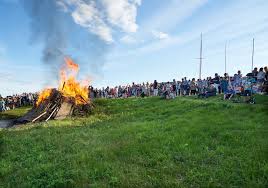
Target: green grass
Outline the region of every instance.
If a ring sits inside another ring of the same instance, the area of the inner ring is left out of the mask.
[[[27,106],[29,107],[25,107],[17,108],[13,110],[2,112],[0,112],[0,120],[3,119],[15,119],[21,116],[27,112],[27,111],[31,109],[31,107]]]
[[[218,96],[207,100],[200,100],[189,97],[172,100],[162,100],[158,98],[102,100],[97,100],[93,114],[85,118],[71,118],[61,121],[51,121],[47,123],[41,123],[14,129],[1,129],[0,134],[0,187],[110,187],[268,187],[268,108],[267,104],[268,98],[264,96],[257,96],[258,105],[237,104],[221,101]]]

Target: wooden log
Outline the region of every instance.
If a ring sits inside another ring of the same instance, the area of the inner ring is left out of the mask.
[[[63,84],[62,90],[64,90],[65,85],[65,81]]]
[[[58,104],[56,104],[58,103],[54,104],[52,108],[50,109],[54,109]]]
[[[47,112],[46,111],[44,112],[34,119],[31,121],[34,122],[46,114]]]
[[[52,104],[50,101],[49,103],[46,107],[46,109],[49,109]]]
[[[87,101],[80,95],[78,96],[86,103],[88,103],[88,101]]]
[[[56,110],[57,112],[58,107],[56,107],[53,111],[45,121],[48,121],[52,116],[55,112]]]

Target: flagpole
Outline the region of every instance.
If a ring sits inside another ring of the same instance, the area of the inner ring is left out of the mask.
[[[254,66],[254,60],[255,46],[255,40],[253,37],[253,42],[252,55],[252,61],[251,72],[253,70]]]
[[[227,41],[225,44],[225,73],[227,73]]]
[[[201,34],[201,39],[200,52],[200,59],[199,72],[199,79],[201,79],[202,75],[202,62],[203,56],[202,58],[203,45],[202,36],[202,32]]]

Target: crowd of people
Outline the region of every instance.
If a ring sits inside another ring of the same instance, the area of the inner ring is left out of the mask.
[[[34,105],[38,97],[38,93],[22,93],[24,94],[8,96],[4,98],[0,95],[0,112],[5,111],[12,109],[13,109],[24,106],[33,105]]]
[[[147,82],[147,83],[138,84],[132,83],[132,85],[111,87],[107,86],[106,88],[99,89],[89,86],[89,94],[91,99],[100,98],[118,98],[139,97],[160,96],[166,99],[173,99],[178,96],[184,96],[195,95],[202,98],[206,98],[211,96],[215,96],[219,94],[224,94],[224,99],[231,99],[234,95],[243,93],[247,95],[251,95],[256,93],[261,94],[268,94],[268,71],[267,67],[257,69],[256,67],[252,72],[247,74],[244,77],[240,71],[230,77],[226,72],[222,77],[216,73],[213,78],[208,76],[206,79],[194,79],[196,78],[189,79],[185,77],[178,81],[174,79],[170,82],[160,82],[160,83],[156,80],[152,83]],[[4,98],[0,96],[0,112],[12,109],[23,106],[34,105],[38,97],[38,93],[25,93],[18,95],[8,96]]]
[[[231,99],[233,95],[244,92],[249,94],[256,93],[263,94],[267,94],[268,78],[268,72],[267,67],[258,69],[256,67],[252,72],[247,74],[244,77],[240,71],[230,77],[226,72],[222,77],[216,73],[213,78],[208,76],[206,79],[194,79],[196,78],[188,79],[185,77],[178,81],[177,82],[174,78],[172,82],[162,82],[160,83],[155,80],[153,83],[146,82],[148,83],[137,84],[133,83],[131,85],[111,87],[107,86],[106,88],[98,89],[91,86],[89,87],[90,93],[90,98],[121,98],[136,97],[161,96],[167,99],[172,99],[178,96],[183,96],[196,95],[199,97],[207,97],[214,96],[218,94],[224,94],[224,99]]]

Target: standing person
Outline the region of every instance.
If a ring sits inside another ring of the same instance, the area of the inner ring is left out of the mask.
[[[177,83],[175,79],[173,79],[172,88],[172,92],[175,97],[177,94]]]
[[[1,96],[0,94],[0,112],[6,111],[5,102],[5,101]]]
[[[223,93],[225,94],[226,90],[227,91],[229,83],[228,82],[228,77],[225,77],[221,79],[220,82],[220,86]]]
[[[240,69],[237,74],[237,82],[239,85],[240,87],[242,83],[242,75]]]
[[[109,96],[109,91],[110,89],[108,85],[105,90],[105,98],[108,98]]]
[[[150,95],[150,85],[148,81],[146,84],[146,90],[148,91],[146,91],[148,98]]]
[[[224,73],[224,77],[226,80],[229,76],[228,75],[228,73]]]
[[[188,86],[188,82],[186,76],[183,80],[182,78],[183,83],[182,81],[183,93],[181,94],[185,96],[186,94],[187,96]],[[189,93],[188,92],[188,94],[189,94]]]
[[[237,86],[241,86],[242,82],[242,76],[240,71],[239,70],[237,74],[234,74],[234,78],[233,76],[235,87]]]
[[[141,87],[141,93],[140,95],[143,99],[146,95],[147,97],[147,90],[145,84],[143,83]]]
[[[131,90],[132,88],[132,96],[137,97],[137,87],[133,81],[132,86]]]
[[[154,80],[153,87],[154,92],[154,96],[158,96],[158,84],[157,80]]]
[[[181,86],[181,82],[179,81],[177,81],[176,86],[176,95],[179,96],[180,96],[180,95],[181,91],[180,93]]]
[[[171,91],[172,85],[171,85],[169,81],[168,81],[166,85],[166,91],[168,91],[168,95]]]
[[[238,77],[241,78],[242,78],[242,74],[240,70],[237,72]]]
[[[190,78],[187,82],[187,87],[186,94],[187,96],[190,95],[190,86],[191,82]]]
[[[101,94],[101,98],[105,98],[105,91],[104,87],[102,87]]]
[[[183,77],[180,85],[180,89],[181,93],[180,91],[181,96],[184,95],[184,80]]]
[[[215,72],[215,76],[213,80],[212,81],[213,84],[215,89],[216,89],[217,95],[219,92],[220,78],[218,74],[216,73]]]
[[[253,78],[254,76],[256,79],[258,72],[258,70],[256,66],[253,71],[252,69]]]
[[[202,84],[202,92],[200,93],[205,93],[205,92],[208,87],[209,83],[208,78],[207,79],[203,79]]]
[[[202,93],[203,92],[202,89],[202,81],[203,80],[199,79],[197,81],[197,86],[198,94]]]
[[[190,83],[190,95],[196,95],[196,91],[197,87],[196,84],[195,79],[194,77]]]
[[[264,67],[265,76],[265,80],[268,81],[268,68],[266,67]]]
[[[150,83],[150,96],[153,96],[154,94],[153,83]]]
[[[258,73],[257,76],[257,82],[261,84],[264,82],[266,74],[265,73],[263,70],[263,68],[260,68]]]
[[[262,91],[267,94],[268,94],[268,68],[266,67],[264,67],[265,77],[265,81],[264,82]]]

